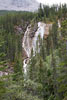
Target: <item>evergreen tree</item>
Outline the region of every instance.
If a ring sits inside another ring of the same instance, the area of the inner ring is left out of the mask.
[[[61,62],[60,60],[59,69],[59,76],[58,74],[59,78],[58,76],[59,87],[58,91],[60,94],[60,99],[65,98],[66,98],[67,94],[66,90],[67,92],[67,83],[66,85],[67,77],[67,73],[66,75],[67,71],[67,33],[66,35],[67,31],[67,27],[66,29],[67,25],[67,21],[65,19],[62,23],[61,33],[62,35],[62,39],[60,39],[60,40],[59,44],[60,42],[59,49],[60,55],[59,55]]]
[[[18,80],[22,78],[23,81],[23,65],[22,61],[23,63],[22,58],[22,54],[20,53],[18,57],[15,58],[16,62],[15,60],[14,71],[14,80]]]

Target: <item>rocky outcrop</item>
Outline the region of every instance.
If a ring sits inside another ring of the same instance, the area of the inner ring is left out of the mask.
[[[50,29],[52,28],[52,24],[46,24],[45,28],[45,32],[44,35],[45,39],[48,37]]]

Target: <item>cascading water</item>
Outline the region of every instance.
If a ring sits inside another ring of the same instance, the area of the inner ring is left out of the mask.
[[[42,37],[40,38],[43,39],[45,32],[45,28],[46,24],[41,22],[38,23],[38,28],[37,32],[36,32],[32,42],[33,53],[34,52],[35,54],[36,50],[36,45],[38,38],[38,36]]]
[[[60,29],[61,28],[61,24],[59,19],[58,21],[58,28]],[[59,31],[59,37],[61,38],[62,37],[61,32],[60,30]]]
[[[27,28],[26,32],[25,31],[24,38],[23,39],[22,47],[23,47],[26,53],[27,57],[23,62],[24,63],[24,66],[23,67],[24,67],[24,71],[26,73],[26,70],[27,68],[26,68],[28,63],[31,55],[31,51],[33,49],[33,51],[35,55],[35,52],[36,52],[36,43],[37,43],[38,38],[40,36],[41,39],[43,39],[44,35],[46,34],[47,36],[49,33],[48,31],[49,31],[49,29],[52,26],[52,24],[46,24],[42,22],[38,22],[38,28],[37,31],[34,33],[34,37],[32,38],[30,37],[30,34],[31,34],[31,28],[32,26],[30,25]],[[47,30],[48,30],[48,31]]]
[[[58,27],[61,28],[61,24],[59,19],[58,22]]]
[[[22,47],[23,47],[27,55],[27,57],[30,57],[31,49],[31,45],[32,39],[30,37],[30,29],[31,25],[30,24],[27,28],[27,29],[24,35]]]

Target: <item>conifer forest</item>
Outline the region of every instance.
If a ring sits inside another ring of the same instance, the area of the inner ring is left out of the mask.
[[[37,11],[33,12],[27,11],[10,11],[0,10],[0,100],[67,100],[67,4],[53,5],[52,6],[44,5],[40,4],[40,5]]]

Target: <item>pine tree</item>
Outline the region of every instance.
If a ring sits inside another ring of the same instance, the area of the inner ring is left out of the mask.
[[[5,64],[7,63],[5,59],[6,57],[6,55],[4,51],[5,47],[4,49],[5,43],[4,38],[2,34],[1,33],[2,31],[0,29],[0,72],[1,70],[0,75],[0,99],[2,99],[6,91],[5,83],[3,79],[2,80],[1,72],[5,71],[6,67]]]
[[[14,72],[14,80],[18,80],[22,78],[23,81],[23,65],[22,54],[20,53],[18,57],[15,58],[15,59]]]
[[[59,54],[60,60],[59,69],[59,73],[58,77],[59,87],[58,92],[60,93],[60,97],[62,97],[59,99],[66,98],[67,94],[67,83],[66,85],[67,77],[67,22],[65,19],[62,23],[61,32],[62,36],[62,40],[61,38],[59,44],[59,48],[60,56]]]
[[[44,14],[41,3],[40,4],[38,11],[38,17],[41,18],[45,15]]]

